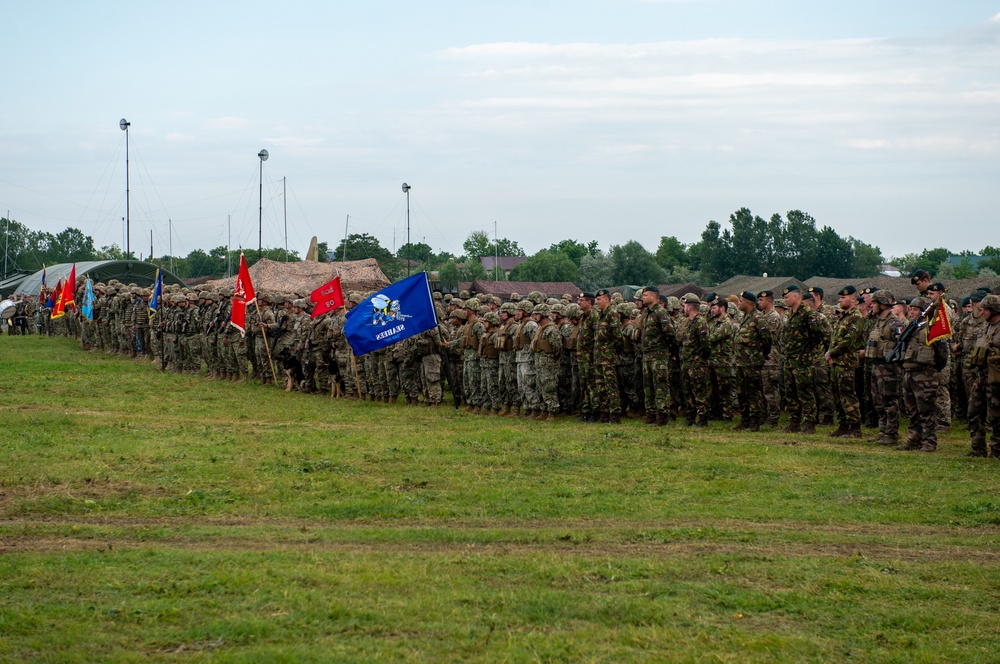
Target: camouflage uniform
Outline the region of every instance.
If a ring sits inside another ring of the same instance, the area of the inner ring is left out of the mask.
[[[764,420],[767,406],[765,401],[762,370],[766,358],[770,353],[772,345],[771,327],[765,317],[755,309],[741,321],[734,340],[734,358],[737,372],[736,381],[741,420],[737,428],[756,431]]]
[[[550,313],[548,305],[541,304],[534,307],[533,313],[540,316],[539,326],[532,339],[531,346],[535,366],[536,382],[541,408],[538,415],[540,420],[542,412],[547,413],[547,419],[552,420],[559,411],[558,389],[560,356],[562,349],[562,336],[558,328],[548,317]]]
[[[537,413],[541,408],[541,403],[537,388],[537,380],[531,343],[538,329],[537,323],[531,319],[529,312],[533,310],[533,306],[530,301],[526,300],[519,304],[519,311],[523,312],[523,317],[518,323],[514,339],[514,345],[517,368],[517,374],[518,390],[521,396],[522,416],[529,416]]]
[[[824,333],[824,337],[813,358],[813,378],[816,404],[819,422],[823,424],[833,424],[838,405],[834,397],[833,387],[830,368],[824,357],[825,349],[829,347],[832,335],[834,316],[830,315],[825,306],[815,313],[816,317],[821,321]]]
[[[905,321],[894,316],[889,308],[893,301],[891,296],[879,291],[874,295],[886,309],[879,314],[870,333],[866,347],[866,359],[872,363],[871,391],[873,396],[873,405],[877,414],[879,431],[877,442],[884,445],[896,445],[898,441],[901,377],[901,367],[897,364],[886,363],[885,357],[892,349],[906,325]]]
[[[967,364],[972,375],[969,395],[968,416],[971,445],[971,456],[990,456],[1000,459],[1000,320],[989,321],[986,317],[996,317],[1000,312],[1000,297],[990,294],[982,299],[983,322],[978,326],[979,334],[970,353]],[[990,447],[987,453],[986,437],[987,430],[991,430]]]
[[[593,374],[592,397],[594,405],[600,414],[600,421],[620,422],[621,412],[621,405],[616,372],[617,361],[622,343],[622,336],[620,320],[615,312],[615,307],[609,304],[603,311],[597,312],[594,330],[592,365]]]
[[[440,326],[436,329],[426,331],[415,337],[415,343],[417,354],[420,359],[421,380],[424,388],[424,403],[429,406],[437,406],[441,404],[443,397],[442,372],[442,359],[439,341],[444,333]]]
[[[864,321],[859,309],[855,306],[844,312],[831,333],[831,342],[827,353],[832,361],[831,370],[831,382],[835,398],[839,403],[840,425],[830,436],[848,435],[852,437],[860,437],[861,421],[861,411],[855,383],[855,374],[859,359],[858,352],[862,349],[864,342],[863,332]],[[839,292],[845,293],[846,289]]]
[[[483,401],[481,409],[499,414],[502,405],[499,381],[499,364],[500,348],[504,340],[499,333],[499,318],[495,312],[489,312],[484,315],[481,324],[484,331],[479,340],[478,355],[480,378],[480,391]]]
[[[733,359],[734,339],[737,327],[726,314],[708,319],[708,339],[710,348],[708,362],[711,391],[710,405],[710,414],[715,418],[730,420],[735,416],[733,380],[734,380]]]
[[[513,336],[516,331],[517,326],[514,319],[515,309],[513,303],[505,303],[501,308],[501,316],[508,315],[507,319],[503,321],[498,331],[500,343],[498,378],[500,393],[500,400],[503,406],[503,415],[510,415],[512,410],[517,408],[520,403],[517,386],[517,367]]]
[[[578,383],[576,357],[576,349],[578,329],[569,319],[568,314],[559,325],[559,329],[562,340],[563,351],[560,355],[560,362],[558,396],[561,412],[568,414],[575,414],[578,409]],[[575,309],[569,309],[577,305],[564,305],[563,310],[567,314]]]
[[[628,303],[617,305],[622,325],[622,348],[618,362],[617,373],[622,413],[631,411],[638,412],[644,408],[644,398],[640,396],[642,388],[641,371],[641,359],[637,360],[637,349],[639,348],[638,329],[631,319],[632,313],[632,305]],[[636,370],[638,366],[640,377],[636,380]]]
[[[904,376],[903,381],[904,399],[909,420],[909,427],[906,443],[897,448],[931,452],[937,449],[936,398],[941,379],[941,370],[946,364],[948,351],[946,342],[937,342],[927,347],[927,325],[920,328],[910,341],[902,357]]]
[[[669,381],[671,358],[671,353],[677,346],[677,338],[673,320],[658,300],[642,314],[640,325],[640,341],[643,363],[643,377],[644,401],[647,414],[645,423],[663,425],[669,419],[671,399]]]
[[[764,396],[767,406],[766,410],[767,416],[766,423],[770,425],[777,425],[781,411],[782,400],[781,396],[782,380],[782,353],[781,342],[784,326],[782,317],[773,307],[767,312],[762,315],[772,339],[771,351],[765,360],[762,373]]]
[[[593,367],[594,357],[594,338],[596,331],[598,316],[596,309],[592,308],[587,312],[581,312],[577,342],[577,361],[579,377],[581,410],[581,418],[589,420],[599,411],[593,392],[595,380]]]
[[[484,333],[483,325],[474,316],[462,327],[463,367],[463,385],[465,401],[469,410],[480,409],[485,405],[485,397],[482,392],[482,382],[478,351],[481,338]],[[479,304],[475,299],[469,299],[464,306],[468,316],[478,312]]]
[[[806,433],[814,431],[817,420],[817,409],[814,370],[820,347],[826,341],[826,328],[819,315],[814,312],[805,304],[801,304],[796,311],[789,310],[784,336],[787,377],[786,387],[790,420],[788,431],[798,431],[802,425]]]
[[[702,426],[707,425],[709,414],[709,403],[711,388],[708,361],[710,351],[708,323],[703,313],[698,313],[692,316],[685,317],[679,329],[680,360],[684,389],[686,421],[688,425],[695,424]],[[684,305],[700,304],[700,300],[691,293],[683,297]]]

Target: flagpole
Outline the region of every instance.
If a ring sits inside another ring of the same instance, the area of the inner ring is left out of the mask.
[[[265,347],[272,372],[272,379],[277,385],[277,378],[276,369],[271,355],[269,343],[267,342],[266,329],[261,316],[258,301],[255,297],[254,302],[255,308],[257,312],[259,324],[260,324]]]

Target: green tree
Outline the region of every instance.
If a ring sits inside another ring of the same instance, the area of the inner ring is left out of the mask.
[[[430,264],[430,259],[433,255],[432,248],[428,245],[422,242],[412,243],[402,245],[396,252],[396,259],[409,259],[420,263],[426,265]]]
[[[884,262],[884,258],[879,248],[865,243],[853,237],[848,238],[853,254],[853,259],[850,277],[858,279],[875,277],[880,274],[881,266]]]
[[[691,258],[688,252],[688,247],[680,241],[674,236],[662,236],[656,252],[656,259],[660,266],[671,271],[680,266],[689,266]]]
[[[667,272],[656,262],[656,257],[642,246],[639,242],[632,240],[622,245],[612,246],[609,251],[609,255],[614,264],[612,279],[614,285],[644,285],[665,283]]]
[[[814,261],[814,268],[811,276],[823,276],[833,278],[851,278],[854,256],[851,244],[846,240],[842,238],[829,226],[824,226],[818,235]]]
[[[329,262],[329,258],[328,256],[329,250],[328,241],[317,242],[318,256],[318,262]]]
[[[596,255],[587,255],[582,258],[578,273],[578,278],[575,283],[585,290],[591,291],[601,288],[611,286],[614,278],[614,261],[600,250]]]
[[[711,219],[702,233],[699,248],[700,269],[714,282],[720,283],[728,279],[736,273],[732,271],[729,254],[729,247],[724,240],[721,230],[721,224]]]
[[[517,242],[504,238],[499,238],[495,243],[485,231],[473,231],[462,245],[467,258],[477,260],[486,256],[525,256],[524,251],[518,246]]]
[[[382,247],[378,239],[366,233],[360,234],[351,234],[337,246],[334,252],[338,260],[352,261],[373,258],[380,261],[393,259],[393,254],[387,249]]]
[[[582,243],[571,239],[567,239],[554,244],[549,247],[549,252],[561,252],[568,256],[578,268],[583,257],[588,255],[595,256],[599,253],[598,244],[596,240],[592,241],[585,245]]]
[[[576,282],[578,275],[578,267],[568,255],[561,251],[554,251],[550,249],[542,249],[512,270],[510,276],[510,281],[563,282]]]

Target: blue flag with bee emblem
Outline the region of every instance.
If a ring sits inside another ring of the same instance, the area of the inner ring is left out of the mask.
[[[384,348],[437,326],[437,320],[426,272],[421,272],[387,287],[356,306],[348,312],[343,332],[355,355],[359,356]]]

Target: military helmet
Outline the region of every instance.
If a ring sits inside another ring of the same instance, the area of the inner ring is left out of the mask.
[[[565,305],[561,303],[557,303],[550,306],[551,314],[560,316],[565,317]]]
[[[192,291],[188,293],[186,297],[187,297],[188,302],[196,303],[198,300],[198,294]]]
[[[779,308],[783,308],[787,309],[786,301],[782,298],[778,298],[774,300],[774,307]]]
[[[482,305],[477,298],[470,298],[465,300],[463,307],[466,311],[474,311],[478,312]]]
[[[895,303],[895,299],[891,291],[884,289],[876,290],[872,295],[872,301],[886,306],[891,306]]]
[[[667,296],[667,307],[668,311],[672,312],[680,310],[680,300],[675,296]]]
[[[304,310],[308,308],[309,304],[308,300],[304,298],[298,298],[292,301],[293,308],[294,307],[300,308]]]
[[[449,302],[449,306],[454,306],[460,308],[464,307],[464,301],[458,297],[454,298]]]
[[[565,313],[566,317],[571,318],[578,318],[582,315],[582,311],[580,307],[575,303],[571,303],[565,306]]]
[[[539,314],[544,317],[548,317],[551,313],[551,309],[548,304],[541,303],[534,306],[532,310],[532,314]]]
[[[459,298],[463,300],[469,299],[470,295],[469,291],[467,290],[461,290],[459,294]]]
[[[529,300],[523,300],[518,303],[517,309],[526,313],[532,313],[534,307],[533,303]]]
[[[921,309],[924,309],[930,306],[930,299],[923,297],[915,297],[910,301],[909,306],[912,307],[917,307]]]
[[[522,299],[521,298],[520,294],[516,292],[512,292],[510,295],[510,302],[516,303],[520,301]]]
[[[500,318],[497,313],[492,311],[489,311],[482,315],[482,320],[483,320],[497,326],[501,324]]]
[[[467,320],[467,316],[466,312],[462,309],[456,309],[448,315],[452,318],[456,318],[462,321]]]
[[[449,302],[455,297],[450,293],[445,293],[443,297],[444,302]]]
[[[1000,295],[992,294],[988,294],[981,300],[981,305],[984,309],[988,309],[994,313],[1000,313]]]
[[[501,305],[499,310],[503,313],[504,312],[513,315],[516,309],[514,302],[506,302]]]
[[[527,299],[536,304],[540,304],[544,302],[545,298],[544,294],[538,291],[532,291],[527,295]]]
[[[442,300],[442,294],[438,291],[434,291],[432,294],[432,298],[435,300]]]

